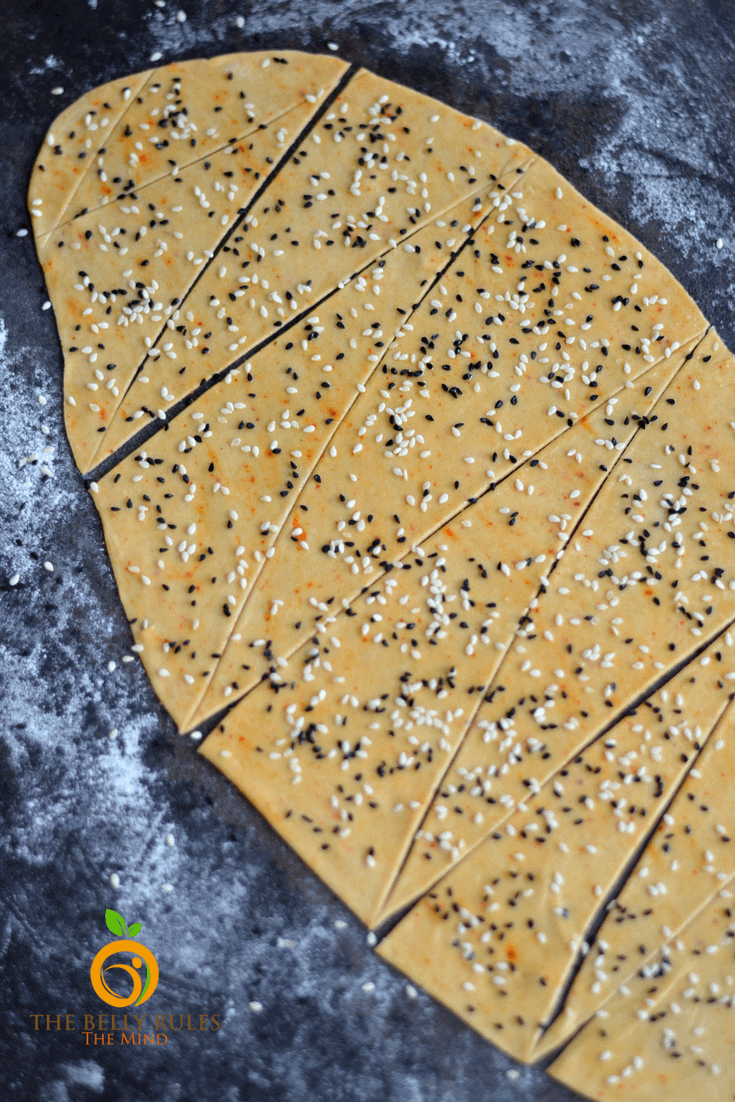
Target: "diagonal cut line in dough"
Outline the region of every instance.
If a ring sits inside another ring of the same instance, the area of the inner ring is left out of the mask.
[[[345,89],[354,75],[354,67],[347,71],[336,85],[324,98],[319,108],[283,153],[278,161],[259,186],[249,201],[213,248],[211,257],[199,268],[195,277],[180,297],[179,308],[183,307],[200,282],[204,279],[222,250],[230,239],[242,226],[248,214],[275,180],[282,168],[330,107],[334,101]],[[112,429],[117,414],[126,397],[151,358],[148,352],[135,371],[112,409],[107,428],[108,433]],[[280,332],[273,334],[231,363],[225,368],[218,369],[217,374],[231,370],[279,335]],[[97,447],[89,461],[91,469],[107,439],[107,433],[99,436]],[[159,342],[168,331],[165,320],[151,344],[151,348],[156,348]],[[114,454],[107,457],[115,463],[122,448],[133,442],[128,438],[117,447]],[[298,322],[310,311],[305,310],[294,320]],[[206,155],[211,156],[227,147],[228,142],[223,148]],[[193,395],[189,395],[182,401],[194,400]],[[278,121],[274,119],[274,124],[269,124],[269,130]],[[160,178],[150,183],[160,183]],[[215,377],[207,382],[214,382]],[[284,114],[278,117],[283,120]],[[290,110],[298,110],[298,106]]]
[[[710,740],[716,736],[719,727],[725,720],[733,702],[731,693],[729,699],[725,698],[708,731],[704,734],[699,747],[684,773],[664,804],[657,811],[645,835],[639,840],[627,859],[624,868],[604,896],[600,898],[599,909],[581,935],[581,943],[563,986],[559,991],[553,1008],[541,1026],[535,1043],[528,1054],[528,1058],[546,1057],[560,1045],[561,1041],[545,1044],[544,1039],[562,1014],[566,1000],[588,954],[594,952],[596,941],[613,903],[632,874],[672,806],[685,786],[691,769],[696,770]],[[704,650],[710,647],[729,630],[729,625]],[[643,967],[651,957],[652,953],[638,964]],[[696,655],[682,669],[695,664]],[[608,732],[604,732],[598,737],[604,739]],[[673,680],[674,674],[666,682]],[[652,693],[646,699],[656,694]]]
[[[275,334],[267,337],[244,353],[226,367],[221,369],[204,381],[189,394],[165,411],[165,420],[158,418],[151,421],[123,444],[112,454],[83,476],[91,482],[97,482],[117,466],[134,451],[138,450],[159,433],[176,427],[176,419],[198,400],[225,381],[227,376],[247,366],[248,362],[292,330],[303,324],[310,314],[328,304],[347,284],[363,275],[376,264],[371,262],[352,275],[342,287],[336,287],[308,309],[295,316]],[[390,256],[392,250],[383,256]]]
[[[577,753],[584,753],[588,748],[606,737],[619,722],[630,712],[641,707],[654,695],[668,685],[670,681],[692,664],[721,637],[735,626],[735,617],[678,663],[666,671],[653,685],[646,688],[624,708],[612,718],[605,727],[577,749],[559,768],[563,768]],[[381,925],[389,919],[398,911],[411,906],[416,900],[419,894],[423,894],[448,875],[472,853],[484,841],[484,837],[477,840],[472,847],[464,852],[455,865],[450,866],[438,874],[435,879],[428,883],[418,892],[398,903],[390,910],[384,909],[376,921]],[[492,829],[503,825],[514,813],[513,808],[494,823]],[[454,755],[443,776],[443,781],[458,756]],[[553,778],[554,774],[541,783],[545,788]],[[461,751],[462,745],[457,747],[457,754]]]
[[[63,218],[79,188],[92,167],[92,158],[85,158],[85,166],[84,171],[76,181],[57,217],[57,221],[38,238],[38,247],[44,247],[51,233],[62,224]],[[148,70],[148,77],[139,84],[126,101],[121,112],[113,126],[113,131],[118,127],[129,110],[136,98],[145,88],[157,70]],[[37,158],[37,163],[48,142],[49,136],[54,137],[50,130]],[[121,79],[134,81],[136,77],[145,76],[146,70],[130,77],[125,77]],[[79,100],[69,106],[68,111],[86,97],[82,96]]]
[[[39,247],[45,247],[51,234],[62,226],[76,219],[78,215],[68,218],[64,218],[81,186],[83,185],[94,166],[94,158],[88,157],[85,162],[85,172],[77,179],[75,187],[69,196],[60,216],[53,226],[44,233],[43,237],[38,240]],[[110,138],[121,125],[134,104],[137,96],[142,95],[155,78],[159,70],[154,69],[149,72],[149,76],[133,95],[127,100],[124,110],[115,123],[113,129],[106,137]]]
[[[733,837],[732,823],[727,824],[730,807],[713,807],[718,791],[732,771],[733,711],[728,709],[721,717],[716,738],[710,738],[683,783],[664,820],[660,823],[637,861],[638,875],[628,877],[609,911],[604,913],[595,944],[582,962],[561,1011],[538,1042],[533,1052],[547,1054],[564,1042],[623,986],[638,968],[645,969],[656,954],[660,937],[668,944],[695,913],[721,892],[723,885],[735,872],[732,856],[721,846]],[[670,894],[653,880],[664,873],[665,864],[682,873],[685,880],[678,892]],[[699,814],[702,834],[691,841],[691,817]],[[705,847],[719,848],[718,857],[695,844],[700,840]]]
[[[731,1070],[726,1062],[731,1056],[732,1036],[728,1011],[732,1009],[732,976],[730,972],[732,940],[735,936],[730,901],[735,877],[735,873],[724,879],[720,888],[690,915],[674,937],[665,940],[651,957],[597,1009],[597,1021],[588,1020],[546,1070],[551,1076],[598,1099],[620,1097],[619,1084],[627,1081],[634,1096],[652,1101],[661,1097],[658,1087],[669,1084],[674,1060],[687,1089],[686,1098],[723,1097],[722,1091],[712,1095],[712,1077]],[[609,1045],[622,1040],[622,1050],[618,1056]],[[676,1037],[683,1033],[693,1044],[684,1046]],[[714,1051],[719,1061],[703,1059]],[[714,1031],[696,1023],[706,1021]],[[707,1078],[692,1082],[693,1074]],[[631,1082],[637,1074],[641,1082]]]
[[[547,446],[574,427],[564,424],[558,432],[543,441],[533,450],[495,482],[488,482],[483,489],[474,496],[474,501],[479,500],[506,481],[509,477],[518,475]],[[460,507],[448,513],[418,538],[407,553],[411,553],[413,547],[436,534],[443,526],[461,518],[462,513],[473,503],[465,500]],[[199,726],[207,717],[220,711],[220,707],[214,707],[205,712],[195,710],[190,714],[186,723],[190,726]],[[302,646],[314,629],[305,629],[302,637],[281,656],[287,659]],[[255,579],[245,602],[239,614],[237,623],[233,626],[230,637],[237,632],[245,610],[256,589]],[[663,354],[656,363],[649,365],[636,377],[636,382],[667,361]],[[608,395],[607,401],[622,393],[625,388],[625,383]],[[205,692],[214,691],[210,688],[216,683],[218,670],[216,668]],[[700,342],[694,339],[689,355],[693,355]],[[301,493],[294,504],[299,505],[305,488],[308,484],[305,479]],[[382,570],[370,580],[379,581],[383,576],[385,571]],[[253,675],[250,687],[261,679]],[[402,561],[405,555],[400,553],[396,561]],[[225,659],[225,652],[223,652],[222,663]],[[243,696],[249,689],[243,689]],[[357,593],[351,600],[357,599]]]

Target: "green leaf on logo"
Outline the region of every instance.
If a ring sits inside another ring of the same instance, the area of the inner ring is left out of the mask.
[[[105,913],[105,918],[107,927],[112,933],[122,937],[125,935],[126,926],[123,917],[117,912],[111,909],[107,909]]]
[[[136,923],[127,928],[127,937],[135,937],[140,931],[142,927],[142,923]]]

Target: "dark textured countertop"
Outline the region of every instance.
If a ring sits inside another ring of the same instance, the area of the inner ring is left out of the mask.
[[[25,190],[34,155],[54,115],[89,87],[156,62],[241,50],[290,47],[322,52],[336,42],[340,56],[476,114],[545,155],[589,198],[635,232],[670,268],[734,348],[733,291],[735,160],[735,10],[724,0],[643,5],[638,0],[542,2],[515,0],[405,0],[400,2],[249,0],[182,0],[183,20],[175,2],[4,0],[2,33],[0,347],[3,435],[0,468],[0,1094],[18,1102],[210,1102],[561,1102],[573,1096],[538,1069],[518,1067],[378,959],[366,944],[366,932],[235,791],[174,729],[137,662],[122,663],[131,641],[92,504],[71,459],[62,424],[62,363],[52,312],[42,310],[46,296],[25,213]],[[107,906],[144,925],[140,937],[157,955],[162,977],[148,1013],[184,1014],[185,1029],[168,1033],[168,1045],[136,1048],[85,1044],[84,1015],[102,1009],[89,984],[89,962],[110,936],[103,923]],[[57,1029],[46,1016],[74,1014],[75,1030]],[[199,1016],[219,1015],[220,1030],[198,1030]]]

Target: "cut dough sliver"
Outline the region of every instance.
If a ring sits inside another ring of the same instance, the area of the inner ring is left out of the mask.
[[[733,886],[731,879],[695,918],[657,954],[657,967],[641,970],[606,1004],[548,1069],[551,1076],[601,1102],[629,1098],[644,1102],[659,1102],[666,1094],[692,1102],[731,1098],[735,1089],[735,1032],[733,1028],[733,1001],[735,997]]]
[[[87,92],[56,117],[38,153],[29,184],[28,201],[34,235],[39,243],[52,228],[61,222],[85,174],[90,171],[100,148],[145,85],[154,70],[147,70],[99,86]]]
[[[416,298],[429,293],[433,282],[488,207],[472,197],[450,212],[464,233],[441,222],[416,233],[416,251],[395,250],[369,270],[365,279],[352,281],[300,323],[229,375],[230,382],[211,388],[172,422],[169,432],[158,434],[99,481],[94,499],[101,516],[122,600],[151,682],[180,727],[185,727],[213,672],[252,585],[283,526],[301,550],[311,545],[309,509],[293,508],[298,494],[349,407],[409,321]],[[240,663],[254,670],[262,660],[261,650],[248,650]],[[270,619],[291,615],[280,601],[273,600]],[[247,682],[249,671],[241,668],[234,681]]]
[[[266,637],[270,652],[283,658],[300,645],[313,629],[314,614],[305,606],[301,615],[270,621],[272,599],[283,599],[288,607],[304,606],[304,593],[340,603],[374,580],[381,563],[391,564],[448,520],[597,404],[614,412],[621,387],[704,332],[706,323],[692,302],[661,265],[639,249],[636,242],[579,197],[570,197],[566,183],[548,166],[535,163],[510,194],[511,206],[484,222],[473,243],[424,301],[397,345],[348,414],[320,462],[320,483],[308,482],[299,500],[309,511],[309,553],[283,537],[237,623],[236,634],[190,724],[195,726],[222,708],[233,680],[241,684],[242,663],[250,664],[251,642]],[[562,287],[566,331],[550,325],[550,291]],[[365,517],[373,518],[358,541],[342,506],[340,495]],[[576,264],[560,266],[559,237],[572,225]],[[643,354],[644,344],[630,345],[632,326],[653,334],[652,351]],[[601,462],[618,446],[607,431],[595,446]],[[584,345],[561,344],[558,333],[585,332]],[[553,209],[551,227],[532,221],[533,210]],[[521,234],[524,243],[506,247],[510,233]],[[640,303],[626,294],[634,278]],[[520,231],[533,224],[533,237]],[[625,296],[629,306],[614,309]],[[254,678],[269,669],[263,662]],[[555,198],[563,183],[564,199]]]
[[[568,534],[562,531],[570,518],[570,533],[607,475],[596,464],[579,463],[575,454],[603,430],[606,410],[601,408],[537,454],[532,495],[509,478],[423,544],[423,556],[407,555],[401,564],[346,608],[309,599],[318,619],[312,640],[250,693],[203,744],[202,752],[231,778],[308,863],[366,923],[374,924],[420,819],[517,627],[537,602],[537,596]],[[634,434],[637,417],[646,417],[681,360],[678,354],[623,392],[614,430],[625,443]],[[299,615],[286,603],[277,610],[277,617]]]
[[[39,220],[38,235],[55,227],[62,216],[67,218],[90,212],[221,149],[233,139],[238,141],[310,97],[317,99],[347,71],[346,63],[332,56],[286,51],[279,55],[283,60],[278,64],[271,53],[258,52],[176,62],[123,81],[130,89],[130,96],[123,95],[125,113],[114,112],[105,127],[94,116],[88,125],[85,113],[84,163],[87,168],[55,221]],[[71,141],[73,151],[79,143],[81,130],[78,126],[73,140],[67,136],[63,115],[52,126],[53,137],[59,140],[63,152]],[[45,175],[36,169],[31,178],[28,201],[45,197],[49,185]],[[264,62],[271,70],[268,81],[262,81]],[[78,104],[86,111],[86,96]],[[113,98],[120,81],[111,87]]]
[[[550,1018],[563,987],[581,953],[590,924],[679,785],[712,731],[735,690],[735,641],[728,633],[642,705],[574,758],[427,894],[381,943],[378,952],[498,1046],[524,1062],[537,1055],[531,1050],[541,1024]],[[497,778],[478,773],[463,776],[464,787],[481,789],[488,799],[496,789]],[[456,793],[442,791],[445,805],[453,803]]]
[[[169,354],[146,366],[161,410],[166,411],[200,384],[270,337],[299,314],[312,309],[329,293],[390,250],[416,248],[409,236],[469,196],[483,192],[502,174],[529,161],[530,151],[485,124],[443,106],[439,121],[430,122],[436,102],[363,70],[350,81],[245,218],[236,254],[228,253],[209,266],[181,307],[177,325],[171,333]],[[104,455],[121,446],[140,426],[134,418],[148,405],[150,386],[136,380],[122,400],[104,447]],[[194,342],[187,314],[192,312],[199,337]]]
[[[396,910],[424,892],[443,873],[556,770],[669,669],[714,637],[735,617],[735,578],[728,534],[732,513],[730,472],[735,464],[735,439],[730,428],[733,361],[713,331],[703,340],[659,401],[649,424],[635,438],[614,477],[606,482],[585,520],[584,539],[572,541],[551,579],[548,593],[501,667],[444,782],[458,787],[464,772],[495,770],[499,779],[495,807],[465,790],[441,822],[431,807],[389,902]],[[450,830],[455,844],[449,851],[425,838]]]
[[[735,854],[731,853],[735,836],[735,816],[729,794],[735,769],[735,717],[731,706],[687,778],[601,926],[594,943],[568,993],[562,1011],[533,1050],[534,1058],[552,1051],[571,1036],[640,967],[648,965],[662,941],[670,941],[735,873]],[[726,671],[728,649],[717,643],[707,652],[714,652],[710,663],[723,675]],[[731,690],[732,681],[723,682]]]
[[[164,397],[150,376],[156,374],[155,357],[169,358],[177,323],[187,327],[191,342],[198,343],[200,329],[192,324],[193,314],[178,305],[265,178],[289,144],[287,133],[296,136],[318,108],[318,103],[303,102],[272,125],[184,169],[101,209],[68,222],[49,234],[39,254],[55,311],[65,362],[65,413],[67,433],[79,468],[89,472],[102,455],[117,449],[105,436],[118,405],[146,357],[150,358],[138,381],[147,394],[147,406],[126,430],[136,430],[157,416]]]

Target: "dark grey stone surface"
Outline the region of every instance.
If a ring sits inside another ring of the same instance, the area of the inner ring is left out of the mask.
[[[55,114],[90,86],[151,63],[243,49],[296,47],[319,52],[335,41],[342,56],[480,116],[543,154],[592,200],[624,223],[665,261],[734,348],[733,293],[735,14],[727,0],[641,2],[430,0],[420,2],[181,0],[187,19],[179,23],[176,3],[4,0],[1,34],[0,189],[0,372],[4,437],[0,463],[0,1095],[21,1102],[210,1102],[562,1102],[573,1097],[538,1069],[519,1068],[422,993],[410,997],[404,980],[369,951],[363,928],[280,841],[235,790],[178,735],[137,664],[121,662],[131,641],[109,567],[96,514],[70,456],[63,431],[61,354],[31,238],[16,236],[28,224],[23,197],[35,151]],[[148,1013],[221,1015],[220,1031],[170,1033],[166,1048],[88,1047],[83,1040],[83,1015],[102,1009],[89,984],[89,961],[110,936],[103,923],[107,906],[144,925],[140,936],[161,962],[161,981]],[[34,1030],[31,1014],[75,1014],[76,1031]]]

